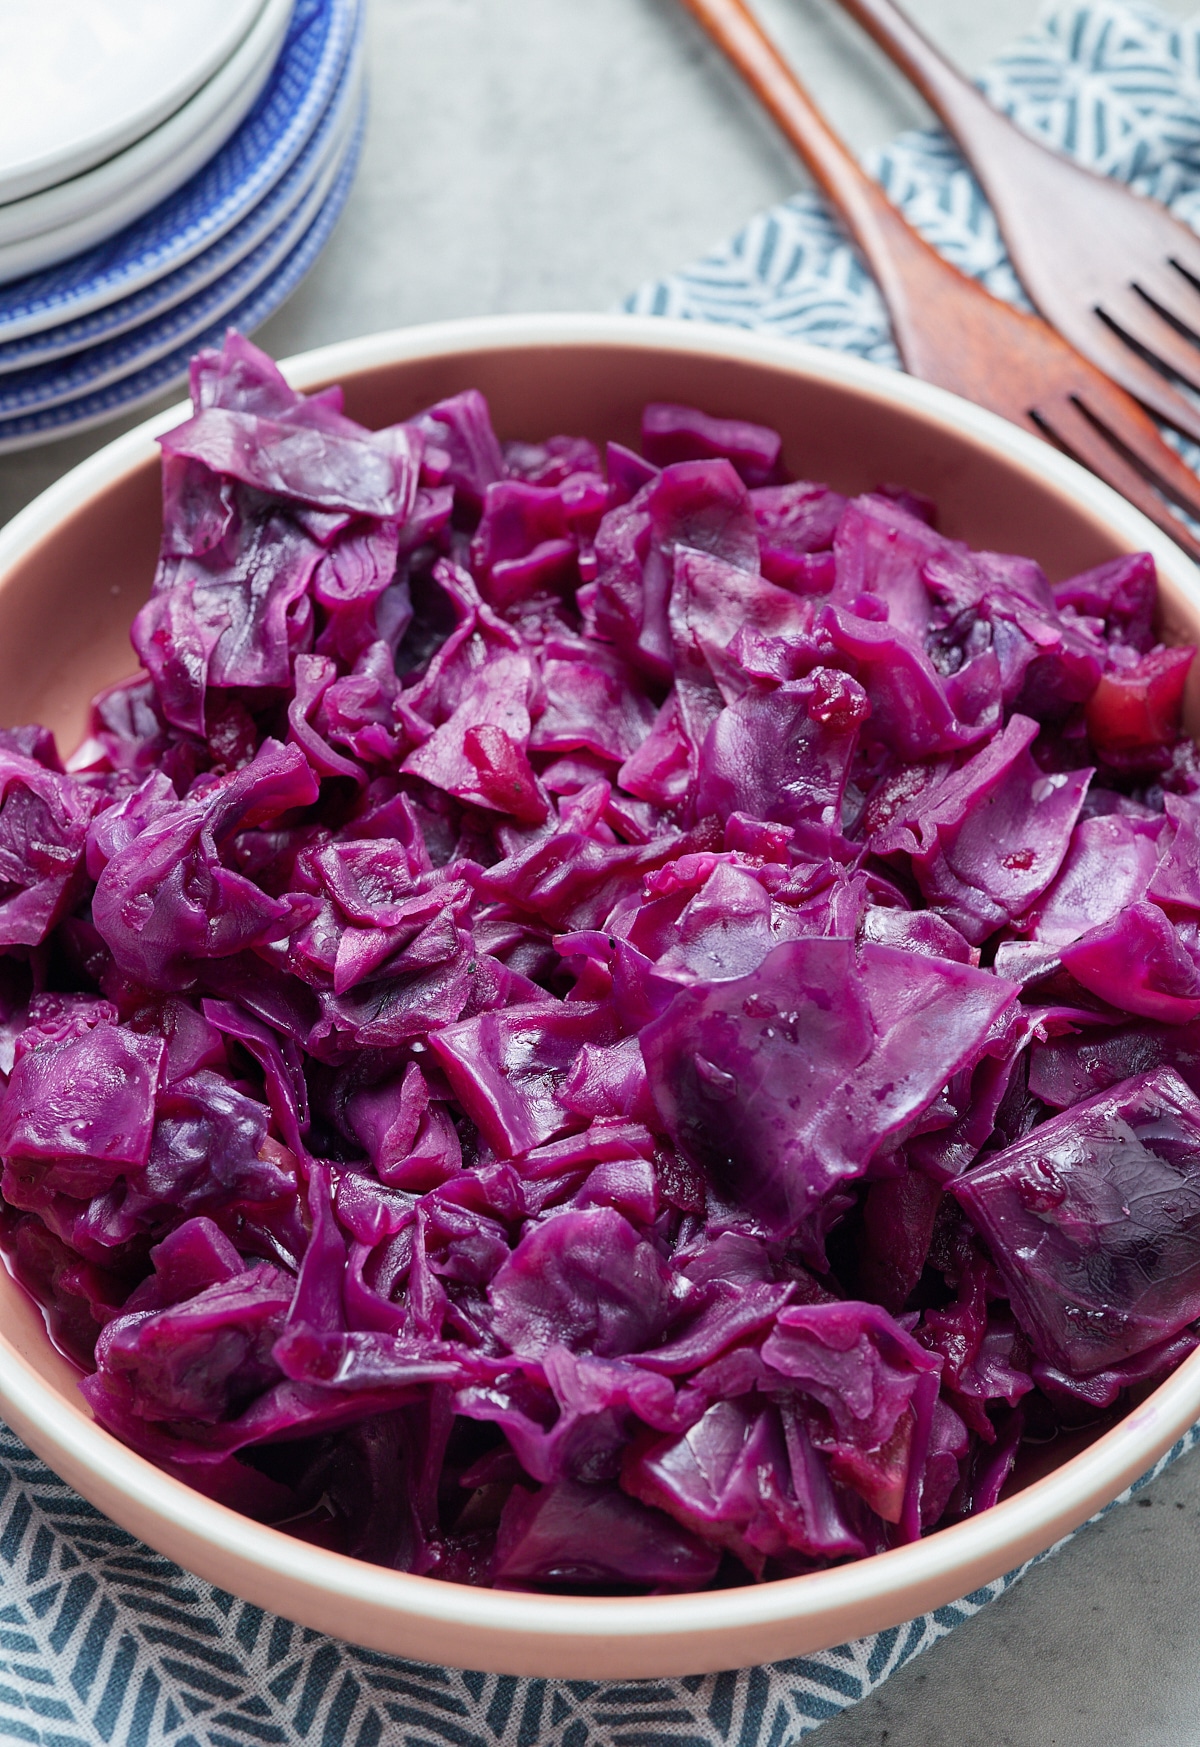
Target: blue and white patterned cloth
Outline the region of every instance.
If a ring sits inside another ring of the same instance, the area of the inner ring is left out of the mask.
[[[438,1669],[347,1646],[269,1615],[184,1573],[99,1515],[10,1436],[0,1432],[0,1738],[52,1747],[487,1747],[785,1747],[874,1690],[895,1671],[1017,1581],[1027,1566],[931,1615],[824,1653],[741,1672],[658,1682],[546,1682]],[[992,69],[987,93],[1024,123],[1089,162],[1167,201],[1200,229],[1200,25],[1174,26],[1149,9],[1101,1],[1061,6]],[[840,347],[887,364],[896,362],[878,293],[815,196],[802,194],[764,215],[693,268],[634,295],[630,309],[736,324]],[[908,214],[949,257],[1003,295],[1016,293],[990,214],[958,156],[939,133],[919,132],[902,137],[880,160],[877,173]],[[1127,1498],[1200,1440],[1196,1427],[1122,1498]]]

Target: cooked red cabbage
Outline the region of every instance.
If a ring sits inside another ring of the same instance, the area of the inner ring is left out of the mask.
[[[218,1499],[355,1556],[452,1581],[586,1593],[662,1593],[800,1573],[895,1546],[995,1502],[1023,1445],[1118,1413],[1195,1347],[1200,1306],[1200,766],[1179,721],[1191,651],[1156,645],[1154,564],[1137,554],[1052,585],[1035,563],[943,538],[928,500],[893,485],[857,498],[786,476],[775,431],[670,403],[646,407],[642,453],[564,435],[501,444],[475,391],[375,433],[344,416],[338,391],[297,395],[263,354],[234,334],[192,366],[194,417],[163,439],[164,536],[155,586],[132,631],[144,671],[95,700],[89,736],[64,769],[44,730],[0,734],[0,1238],[103,1426]]]

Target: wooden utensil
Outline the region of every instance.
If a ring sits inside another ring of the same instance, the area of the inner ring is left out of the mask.
[[[1037,432],[1089,467],[1173,537],[1193,558],[1200,558],[1200,541],[1164,504],[1153,486],[1200,516],[1200,482],[1167,444],[1142,408],[1039,318],[1002,303],[943,259],[910,226],[836,136],[743,0],[682,0],[764,104],[835,207],[869,263],[887,305],[896,342],[906,369]]]
[[[1017,274],[1037,309],[1088,359],[1176,428],[1200,442],[1200,409],[1165,378],[1163,368],[1200,390],[1200,239],[1158,203],[1053,151],[1007,119],[949,63],[892,0],[840,0],[922,93],[962,149],[990,203]]]

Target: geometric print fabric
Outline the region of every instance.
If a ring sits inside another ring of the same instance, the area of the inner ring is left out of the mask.
[[[0,1738],[45,1747],[451,1747],[788,1747],[828,1718],[877,1689],[890,1675],[1016,1582],[1028,1565],[936,1613],[830,1651],[750,1670],[664,1681],[556,1682],[435,1668],[340,1643],[276,1617],[194,1578],[106,1519],[47,1469],[11,1434],[0,1429]],[[1177,1444],[1125,1499],[1200,1440],[1200,1427]]]

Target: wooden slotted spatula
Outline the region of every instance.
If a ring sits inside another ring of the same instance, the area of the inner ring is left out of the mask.
[[[1047,438],[1095,472],[1174,538],[1194,558],[1200,558],[1200,540],[1165,506],[1154,486],[1200,517],[1200,482],[1167,444],[1141,406],[1038,318],[999,301],[944,260],[912,228],[842,144],[742,0],[682,0],[747,81],[811,171],[859,245],[881,288],[903,363],[910,373],[957,393]]]
[[[1163,373],[1164,369],[1200,391],[1200,238],[1158,203],[1055,152],[1005,118],[946,60],[892,0],[839,0],[844,10],[860,22],[921,92],[962,149],[992,207],[1015,270],[1036,308],[1087,358],[1173,426],[1200,442],[1200,407],[1180,393]]]

